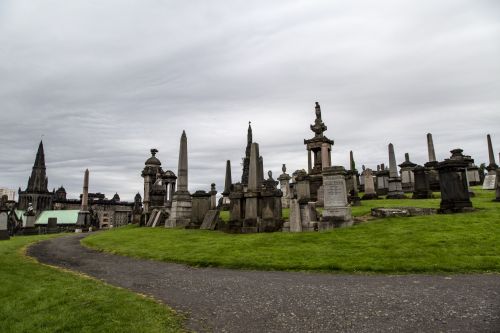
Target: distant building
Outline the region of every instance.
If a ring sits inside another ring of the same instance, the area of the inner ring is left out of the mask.
[[[68,199],[66,190],[62,185],[56,190],[54,189],[51,193],[48,189],[48,179],[46,175],[45,159],[43,142],[40,142],[33,167],[31,175],[28,180],[28,185],[23,192],[19,187],[19,201],[16,214],[22,223],[23,215],[30,205],[35,213],[36,219],[35,226],[42,226],[47,224],[49,218],[57,218],[57,225],[63,225],[68,228],[76,224],[77,216],[82,204],[81,195],[79,199]],[[118,193],[115,193],[112,199],[107,199],[103,193],[89,193],[89,209],[95,226],[104,227],[116,227],[137,221],[140,217],[142,210],[142,204],[139,208],[136,201],[132,202],[121,201]],[[139,218],[133,215],[138,213]],[[15,197],[15,191],[11,191]],[[60,211],[68,211],[64,213]]]
[[[5,188],[1,188],[0,186],[0,198],[4,196],[5,195],[7,195],[9,201],[15,201],[16,193],[16,191],[11,189]]]

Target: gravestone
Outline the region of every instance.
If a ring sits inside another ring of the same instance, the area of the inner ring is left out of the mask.
[[[466,169],[468,164],[465,160],[461,149],[455,149],[451,151],[452,156],[444,161],[439,163],[438,167],[441,193],[440,213],[451,213],[469,211],[473,210],[470,198]]]
[[[500,202],[500,168],[496,170],[496,198],[495,200]]]
[[[195,229],[199,228],[204,220],[206,214],[211,208],[211,194],[203,190],[199,190],[192,194],[192,208],[191,219],[190,223],[185,227],[188,229]]]
[[[377,195],[387,195],[389,188],[389,170],[386,169],[384,164],[382,163],[380,166],[380,170],[377,171],[375,175],[376,175],[376,191]]]
[[[8,228],[8,212],[4,211],[0,212],[0,240],[6,240],[10,239]]]
[[[401,168],[401,178],[402,188],[403,192],[407,193],[415,191],[414,190],[414,183],[415,183],[413,170],[417,166],[416,164],[411,162],[410,158],[408,153],[405,153],[405,161],[398,166]]]
[[[483,183],[482,189],[485,190],[495,190],[496,188],[496,180],[497,174],[490,174],[486,175],[484,180]]]
[[[433,197],[433,194],[430,188],[429,179],[429,173],[428,169],[422,166],[418,166],[413,169],[414,179],[414,190],[412,198],[415,199],[428,199]]]
[[[57,218],[51,217],[49,219],[48,217],[47,232],[48,233],[55,233],[59,232],[57,224]]]
[[[433,141],[432,134],[428,132],[427,136],[428,154],[429,161],[424,164],[428,171],[429,186],[432,191],[440,191],[439,173],[437,169],[438,165],[438,162],[436,158]]]
[[[200,229],[205,230],[215,230],[216,226],[218,222],[219,215],[219,211],[215,209],[211,210],[209,210],[205,215],[204,219],[200,227]]]
[[[323,169],[323,176],[324,198],[324,210],[319,225],[320,230],[330,229],[334,227],[340,227],[351,226],[353,223],[351,208],[347,200],[347,195],[345,179],[346,171],[344,167],[340,166],[334,166]]]
[[[377,199],[377,194],[375,190],[374,178],[372,172],[372,170],[368,168],[367,167],[364,171],[364,189],[365,191],[362,200],[366,200]]]

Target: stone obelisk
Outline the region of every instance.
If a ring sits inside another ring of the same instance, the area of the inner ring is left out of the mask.
[[[256,143],[252,143],[251,146],[249,169],[248,185],[247,190],[245,194],[245,216],[244,225],[242,229],[243,232],[256,232],[258,229],[258,219],[259,215],[258,208],[258,199],[260,194],[259,189],[260,191],[261,182],[259,154],[259,145]]]
[[[488,151],[489,159],[489,164],[486,169],[488,170],[488,175],[495,175],[495,172],[498,167],[498,166],[495,161],[495,158],[492,143],[490,134],[487,134]]]
[[[389,162],[389,188],[387,196],[387,199],[402,199],[406,198],[403,193],[402,188],[401,178],[399,176],[395,156],[394,147],[392,143],[388,144]]]
[[[352,206],[360,206],[361,204],[360,198],[358,194],[358,176],[357,171],[355,167],[355,163],[352,149],[350,152],[350,171],[352,178],[353,187],[351,191],[351,193],[349,193],[350,197],[350,202]]]
[[[88,206],[88,198],[89,176],[89,171],[87,168],[84,175],[83,190],[81,204],[81,209],[78,214],[75,232],[81,232],[84,228],[88,228],[91,225],[90,214]]]
[[[165,227],[169,228],[180,227],[185,227],[190,223],[192,210],[192,201],[191,196],[188,190],[188,162],[187,141],[187,137],[185,131],[183,131],[180,141],[178,168],[177,189],[174,194],[172,203],[171,214],[165,224]]]
[[[230,201],[229,196],[231,189],[232,181],[231,168],[231,164],[230,160],[227,160],[226,163],[225,179],[224,190],[222,193],[223,196],[222,207],[225,210],[229,208]]]
[[[432,134],[427,132],[427,139],[428,153],[429,161],[424,164],[428,171],[429,186],[432,191],[440,191],[439,173],[437,170],[438,162],[436,158],[434,147]]]

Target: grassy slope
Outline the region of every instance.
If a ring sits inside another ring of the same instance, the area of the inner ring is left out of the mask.
[[[208,231],[154,228],[125,227],[94,235],[83,240],[84,244],[94,248],[121,254],[200,266],[218,266],[236,268],[360,272],[484,272],[489,271],[500,272],[500,203],[490,202],[495,193],[476,190],[477,197],[473,199],[474,206],[479,209],[472,213],[377,220],[353,227],[318,233],[283,233],[236,235]],[[408,206],[439,207],[439,199],[425,200],[386,200],[364,201],[362,207],[353,207],[353,213],[358,216],[368,212],[371,207]]]
[[[112,287],[100,282],[36,263],[22,254],[23,247],[37,240],[49,238],[45,236],[26,236],[24,237],[15,237],[7,241],[0,241],[0,331],[5,332],[174,332],[182,331],[182,319],[164,306],[152,300],[118,288]]]

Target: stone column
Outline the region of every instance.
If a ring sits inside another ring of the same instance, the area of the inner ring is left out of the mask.
[[[211,185],[211,191],[209,192],[211,196],[210,201],[210,209],[216,209],[217,204],[216,199],[217,190],[216,189],[216,185],[217,184],[213,183]]]
[[[187,137],[185,131],[183,131],[180,141],[178,168],[177,189],[174,194],[172,202],[171,214],[165,224],[165,228],[184,227],[188,226],[191,220],[192,212],[192,199],[188,189],[188,162],[187,141]]]
[[[224,191],[223,190],[223,195],[227,196],[229,194],[231,185],[232,183],[231,168],[231,164],[230,160],[227,160],[226,163],[225,182]]]
[[[82,200],[81,211],[88,211],[88,196],[89,176],[89,170],[87,169],[85,170],[83,186]]]
[[[343,166],[333,166],[323,170],[324,203],[323,215],[319,224],[319,229],[323,230],[335,227],[340,227],[351,226],[353,223],[351,208],[348,203],[345,179],[346,171]]]
[[[311,150],[310,149],[306,150],[308,151],[308,173],[310,174],[312,170],[311,152]]]
[[[435,151],[434,148],[432,134],[428,132],[427,136],[428,154],[429,162],[433,162],[436,161]]]
[[[282,172],[283,172],[278,178],[279,183],[280,181],[280,188],[283,194],[282,198],[281,199],[283,208],[289,208],[290,206],[290,201],[291,197],[290,192],[290,184],[289,182],[291,178],[286,172],[286,166],[284,163],[282,166]]]
[[[321,152],[322,169],[324,169],[328,167],[330,167],[329,162],[329,148],[327,143],[322,143]]]
[[[258,177],[259,189],[261,184],[262,186],[262,183],[264,179],[264,174],[263,157],[261,156],[259,156],[259,179]]]

